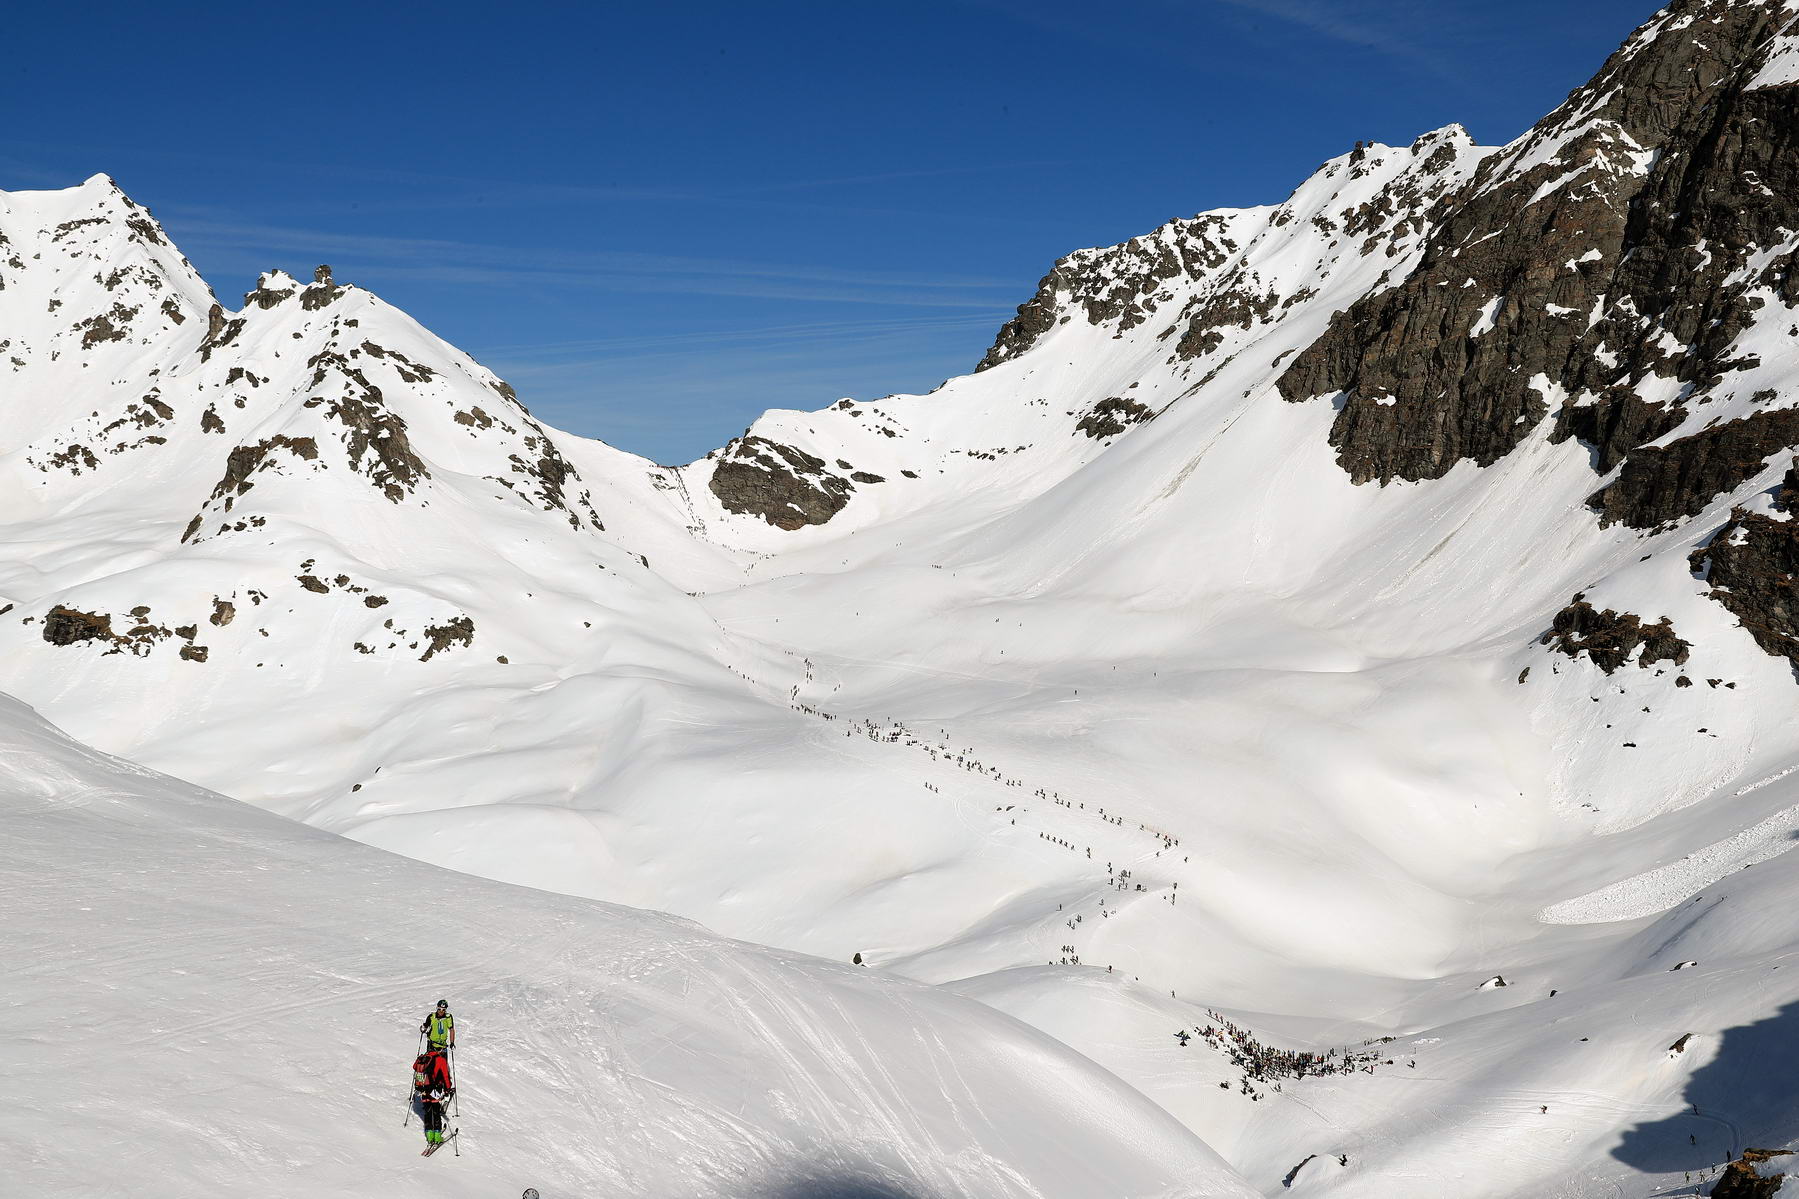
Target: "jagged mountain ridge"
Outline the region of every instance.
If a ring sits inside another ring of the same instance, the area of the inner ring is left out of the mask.
[[[445,470],[396,503],[340,442],[326,469],[279,449],[229,520],[260,514],[330,548],[348,537],[403,582],[455,575],[517,537],[545,540],[502,589],[489,577],[419,619],[471,618],[472,645],[347,651],[336,622],[308,618],[291,540],[265,571],[301,627],[276,661],[313,672],[286,692],[220,652],[204,663],[43,640],[45,611],[129,613],[139,582],[64,567],[116,561],[117,535],[56,538],[39,577],[14,564],[16,686],[91,737],[334,829],[481,873],[673,908],[739,934],[834,954],[855,948],[921,979],[951,981],[1062,1036],[1156,1096],[1268,1190],[1328,1133],[1365,1170],[1301,1180],[1324,1193],[1387,1195],[1424,1176],[1495,1196],[1677,1175],[1674,1154],[1632,1154],[1636,1124],[1675,1119],[1692,1065],[1667,1046],[1696,1029],[1715,1046],[1767,1015],[1792,938],[1764,916],[1790,896],[1792,673],[1783,655],[1791,527],[1782,494],[1783,279],[1760,276],[1785,250],[1749,203],[1734,244],[1682,258],[1684,309],[1644,342],[1629,333],[1676,249],[1650,190],[1727,183],[1730,162],[1774,177],[1775,136],[1722,157],[1683,147],[1695,129],[1791,122],[1789,5],[1681,3],[1658,16],[1564,109],[1511,147],[1484,151],[1453,130],[1331,162],[1283,206],[1203,216],[1060,264],[975,373],[932,394],[768,416],[721,453],[684,468],[653,468],[598,445],[550,434],[591,494],[602,531],[489,486],[435,490],[497,469]],[[1176,1070],[1149,1048],[1209,1005],[1296,1046],[1398,1034],[1429,1076],[1307,1083],[1304,1098],[1241,1094],[1205,1060]],[[210,461],[133,553],[244,553],[250,531],[168,549],[217,486],[229,456]],[[1520,1150],[1519,1095],[1594,1094],[1551,1122],[1566,1150]],[[1564,1030],[1629,1009],[1647,1031],[1573,1060]],[[1776,1087],[1735,1123],[1751,1139],[1790,1127],[1793,1095]],[[414,384],[380,377],[415,446],[453,411],[414,409]],[[1588,503],[1637,471],[1653,531]],[[1713,452],[1688,455],[1681,426],[1638,440],[1709,370],[1686,418]],[[623,652],[568,640],[597,611],[609,637],[655,644]],[[385,335],[372,339],[451,379],[450,365]],[[359,617],[321,558],[307,574]],[[463,520],[452,542],[438,524],[454,494]],[[318,505],[323,480],[356,502]],[[1534,388],[1512,376],[1549,363]]]

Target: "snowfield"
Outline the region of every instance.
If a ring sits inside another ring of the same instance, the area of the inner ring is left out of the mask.
[[[1280,205],[1207,213],[1059,262],[974,371],[931,393],[772,413],[701,461],[665,467],[541,425],[491,372],[360,287],[271,271],[231,310],[111,179],[0,198],[0,681],[92,753],[16,715],[19,834],[5,841],[8,960],[27,961],[25,1092],[32,1185],[93,1193],[132,1177],[94,1148],[143,1117],[88,1031],[120,1019],[164,1030],[131,1042],[130,1086],[172,1090],[155,1137],[191,1192],[257,1169],[263,1186],[330,1195],[415,1175],[396,1108],[413,1010],[446,991],[468,1021],[465,1155],[430,1162],[432,1183],[488,1195],[553,1166],[575,1194],[1269,1196],[1527,1199],[1693,1194],[1747,1148],[1786,1148],[1799,1128],[1799,856],[1799,465],[1799,110],[1789,3],[1678,0],[1534,131],[1497,150],[1453,127],[1331,159]],[[249,1101],[265,1056],[308,1055],[272,1105]],[[231,796],[247,809],[95,756],[99,751]],[[333,1135],[282,1149],[293,1112]]]
[[[0,878],[5,878],[8,1060],[0,1085],[0,1183],[15,1196],[369,1195],[490,1197],[536,1186],[543,1195],[815,1197],[1062,1196],[1248,1197],[1256,1193],[1166,1113],[1050,1038],[942,990],[723,940],[681,920],[479,880],[351,844],[77,746],[13,700],[0,701]],[[441,993],[458,1016],[458,1149],[421,1160],[418,1119],[402,1128],[418,1020]]]

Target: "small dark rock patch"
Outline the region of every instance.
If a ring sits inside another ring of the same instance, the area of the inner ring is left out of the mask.
[[[1147,406],[1128,398],[1110,397],[1100,401],[1077,423],[1076,430],[1096,440],[1116,437],[1134,425],[1152,420],[1154,414]]]
[[[1665,661],[1681,666],[1689,659],[1691,644],[1676,635],[1669,619],[1647,626],[1638,615],[1610,610],[1597,611],[1578,593],[1569,605],[1556,615],[1551,629],[1541,637],[1540,643],[1577,660],[1583,653],[1608,676],[1625,664],[1641,649],[1637,662],[1639,668],[1648,669],[1655,663]]]

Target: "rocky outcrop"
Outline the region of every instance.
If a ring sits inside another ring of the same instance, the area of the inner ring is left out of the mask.
[[[427,626],[422,633],[428,644],[419,661],[428,661],[433,657],[454,647],[472,647],[475,634],[475,627],[472,619],[465,615],[459,615],[440,625]]]
[[[228,454],[224,475],[215,486],[202,510],[193,517],[180,539],[184,542],[192,540],[200,531],[208,513],[229,514],[239,498],[251,491],[256,474],[276,466],[284,457],[310,462],[318,458],[317,442],[311,437],[294,437],[278,434],[252,445],[239,445]]]
[[[727,445],[708,485],[728,512],[763,517],[771,526],[790,531],[810,525],[823,525],[843,509],[855,488],[851,480],[831,470],[825,461],[796,448],[749,434]]]
[[[1647,670],[1657,663],[1683,664],[1689,659],[1691,644],[1677,636],[1669,619],[1647,626],[1638,615],[1610,610],[1598,611],[1578,593],[1567,607],[1557,614],[1549,631],[1543,634],[1539,642],[1571,658],[1587,657],[1608,676],[1634,659],[1639,667]]]
[[[1707,581],[1710,597],[1732,613],[1765,653],[1788,659],[1799,673],[1799,523],[1793,519],[1791,508],[1799,499],[1799,459],[1783,484],[1775,514],[1752,513],[1739,507],[1706,546],[1694,551],[1689,560],[1693,570]]]
[[[1769,460],[1799,442],[1799,410],[1787,409],[1759,412],[1662,445],[1635,450],[1626,459],[1617,479],[1588,500],[1605,524],[1621,523],[1637,529],[1652,529],[1699,513],[1717,497],[1731,492],[1766,469]]]
[[[149,606],[140,605],[129,611],[130,621],[123,629],[116,627],[113,614],[81,611],[59,604],[50,609],[43,618],[42,639],[49,644],[63,647],[97,642],[105,645],[107,655],[126,653],[139,657],[147,656],[157,644],[175,637],[186,643],[181,656],[198,661],[205,661],[205,647],[192,647],[198,626],[187,625],[172,629],[151,619]],[[199,648],[198,658],[186,650]]]
[[[1675,427],[1684,411],[1636,392],[1650,373],[1693,383],[1682,403],[1730,372],[1729,348],[1742,328],[1748,301],[1725,284],[1750,247],[1770,245],[1790,200],[1757,192],[1760,174],[1777,193],[1799,167],[1793,89],[1745,90],[1761,46],[1791,16],[1777,0],[1678,0],[1610,59],[1597,77],[1515,146],[1491,159],[1443,210],[1419,267],[1398,286],[1369,296],[1335,318],[1326,334],[1296,358],[1279,383],[1286,399],[1340,396],[1341,409],[1329,435],[1343,467],[1357,483],[1440,478],[1460,461],[1490,464],[1514,449],[1567,396],[1582,396],[1579,412],[1557,421],[1557,436],[1598,435],[1605,464]]]
[[[1195,278],[1224,264],[1238,247],[1227,235],[1225,218],[1214,213],[1171,222],[1151,234],[1105,250],[1082,250],[1059,261],[1040,282],[1036,294],[1017,309],[1017,316],[1005,325],[975,370],[983,371],[1026,353],[1048,331],[1081,313],[1090,325],[1115,323],[1120,334],[1142,324],[1170,297],[1163,289],[1169,281],[1182,277]]]
[[[1097,440],[1116,437],[1134,425],[1152,420],[1155,414],[1147,406],[1128,398],[1110,397],[1102,400],[1086,413],[1076,425],[1077,431]]]
[[[58,604],[45,615],[42,630],[43,640],[53,645],[66,646],[92,640],[112,641],[111,615],[82,612]]]
[[[314,311],[324,308],[337,299],[347,289],[334,284],[331,269],[328,265],[320,265],[315,270],[314,282],[301,291],[301,307],[308,311]]]
[[[213,352],[233,342],[247,324],[244,318],[227,318],[221,305],[215,302],[211,306],[208,313],[208,330],[198,349],[203,362],[209,360]]]
[[[1777,1168],[1786,1164],[1780,1160],[1792,1156],[1792,1150],[1785,1150],[1746,1148],[1741,1157],[1727,1165],[1722,1176],[1711,1193],[1712,1199],[1773,1199],[1783,1188],[1785,1172]]]
[[[307,361],[315,369],[310,385],[319,390],[333,374],[345,385],[336,397],[317,395],[307,401],[308,406],[324,405],[325,414],[342,426],[345,447],[352,468],[369,478],[391,502],[399,503],[430,475],[430,469],[410,444],[405,420],[385,403],[381,392],[362,372],[334,350],[324,350]]]
[[[259,279],[255,288],[244,294],[245,307],[254,306],[263,310],[269,310],[295,295],[298,290],[298,282],[280,271],[265,272]]]

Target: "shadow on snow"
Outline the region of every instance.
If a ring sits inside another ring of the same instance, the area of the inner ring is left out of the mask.
[[[1794,1130],[1780,1131],[1783,1119],[1799,1106],[1799,1002],[1784,1006],[1771,1017],[1724,1031],[1714,1059],[1693,1072],[1684,1091],[1685,1111],[1630,1129],[1611,1154],[1627,1165],[1647,1173],[1698,1171],[1737,1158],[1746,1147],[1787,1148]],[[1770,1145],[1760,1141],[1772,1137]]]

